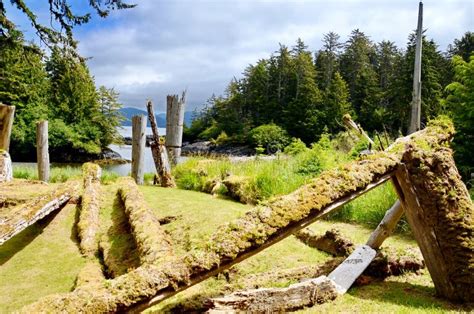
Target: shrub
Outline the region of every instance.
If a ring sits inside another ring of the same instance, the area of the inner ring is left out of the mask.
[[[273,124],[266,124],[255,128],[250,131],[250,140],[251,144],[255,147],[260,146],[266,148],[267,153],[274,153],[279,150],[281,150],[288,144],[289,138],[285,130],[278,126],[272,123]]]
[[[284,153],[289,155],[294,156],[303,152],[308,151],[308,149],[304,142],[301,139],[297,138],[293,138],[290,144],[284,148]]]

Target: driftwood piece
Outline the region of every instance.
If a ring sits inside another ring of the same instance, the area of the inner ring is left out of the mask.
[[[452,152],[449,148],[443,147],[431,151],[421,150],[418,145],[409,146],[403,158],[406,165],[401,167],[396,173],[397,182],[395,186],[401,202],[405,210],[407,218],[424,258],[438,294],[451,300],[469,302],[474,302],[474,247],[474,207],[466,187],[462,181],[452,157]]]
[[[336,169],[325,171],[308,184],[285,196],[278,197],[256,207],[237,220],[222,226],[212,235],[204,250],[192,251],[185,257],[184,262],[177,261],[158,265],[145,265],[115,279],[108,281],[104,291],[85,291],[47,297],[22,310],[29,312],[41,309],[45,311],[65,311],[78,309],[98,311],[106,305],[106,311],[133,310],[142,310],[223,271],[280,241],[317,220],[333,210],[352,200],[388,180],[399,165],[405,149],[405,141],[415,141],[428,148],[442,145],[452,138],[454,130],[450,121],[436,120],[431,122],[427,128],[412,135],[409,140],[402,140],[393,145],[391,151],[377,152],[365,160],[351,162]]]
[[[354,122],[349,114],[345,114],[343,117],[343,121],[346,126],[349,130],[351,130],[361,138],[363,138],[369,142],[372,148],[375,148],[375,144],[373,141],[367,134],[360,125],[359,125]]]
[[[343,237],[337,229],[333,229],[326,231],[324,235],[315,234],[314,232],[309,229],[304,229],[294,233],[295,237],[304,243],[309,246],[333,255],[334,256],[347,256],[352,252],[354,248],[354,244],[349,240]]]
[[[144,182],[144,163],[146,135],[146,118],[142,115],[132,116],[132,176],[137,184],[142,185]]]
[[[101,173],[101,169],[98,165],[91,163],[86,163],[82,166],[83,176],[83,190],[80,214],[79,213],[78,232],[80,240],[80,248],[83,255],[92,259],[98,252],[97,233],[99,229],[99,220],[100,202],[101,188],[100,183]]]
[[[166,149],[160,140],[152,102],[148,100],[147,105],[148,119],[149,119],[153,135],[153,141],[150,145],[152,151],[152,155],[155,163],[155,167],[162,187],[176,187],[175,183],[171,174],[171,168],[169,164],[168,154]]]
[[[37,157],[38,177],[40,181],[49,182],[50,170],[48,144],[48,121],[41,121],[36,123],[36,139]]]
[[[65,204],[77,193],[78,187],[78,182],[69,182],[62,185],[49,195],[43,195],[16,207],[10,211],[8,216],[4,217],[0,217],[0,245],[4,243],[11,238],[39,220],[45,217],[54,211],[60,208]]]
[[[264,288],[239,292],[223,297],[211,299],[209,305],[211,309],[208,313],[221,313],[219,312],[232,313],[238,311],[245,311],[261,313],[277,312],[292,311],[307,306],[311,306],[333,300],[338,296],[334,282],[325,276],[322,276],[317,278],[291,285],[286,288]]]
[[[159,264],[169,260],[174,259],[173,249],[172,248],[171,239],[160,226],[159,221],[149,209],[145,202],[142,194],[138,189],[134,181],[127,177],[119,178],[119,186],[118,193],[124,204],[125,212],[129,220],[133,235],[136,241],[138,249],[140,253],[140,260],[142,263]]]

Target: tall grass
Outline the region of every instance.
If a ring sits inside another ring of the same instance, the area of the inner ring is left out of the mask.
[[[305,150],[293,156],[278,154],[275,159],[269,159],[256,158],[252,160],[231,162],[228,158],[206,159],[202,157],[190,158],[185,162],[176,166],[173,171],[178,187],[183,189],[210,192],[216,182],[222,181],[231,176],[240,178],[243,182],[242,187],[246,199],[253,204],[277,195],[288,194],[303,185],[326,169],[332,168],[344,161],[349,160],[346,155],[333,149],[327,139],[323,139],[310,149]],[[226,193],[225,189],[220,192]]]
[[[68,166],[64,167],[56,167],[52,166],[50,170],[50,183],[62,183],[70,179],[79,179],[82,175],[82,171],[81,167]],[[36,166],[16,166],[16,164],[13,168],[13,177],[15,178],[33,180],[38,180],[38,171]],[[102,170],[101,182],[104,184],[108,184],[114,182],[120,176],[112,171]]]

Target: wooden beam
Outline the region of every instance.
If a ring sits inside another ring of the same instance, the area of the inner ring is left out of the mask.
[[[397,200],[390,209],[386,212],[384,217],[377,227],[372,233],[369,238],[366,244],[367,245],[374,249],[378,249],[382,244],[385,240],[387,238],[391,235],[397,224],[403,215],[404,210],[399,200]]]

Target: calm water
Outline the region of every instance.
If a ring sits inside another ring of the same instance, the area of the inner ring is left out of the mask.
[[[110,145],[109,148],[116,152],[120,154],[123,159],[131,160],[132,150],[131,145]],[[123,176],[128,175],[131,171],[131,163],[126,164],[118,165],[111,165],[103,166],[104,169],[111,171]],[[145,147],[145,172],[155,172],[155,168],[153,159],[150,147]],[[124,137],[132,137],[132,126],[126,126],[118,129],[119,133]],[[52,167],[81,167],[82,164],[76,163],[52,163]],[[36,168],[36,163],[32,162],[24,163],[26,162],[13,162],[13,169],[16,166],[24,166],[29,167]],[[166,128],[158,128],[159,135],[165,135],[166,131]],[[146,132],[147,135],[152,135],[151,127],[147,127]]]

